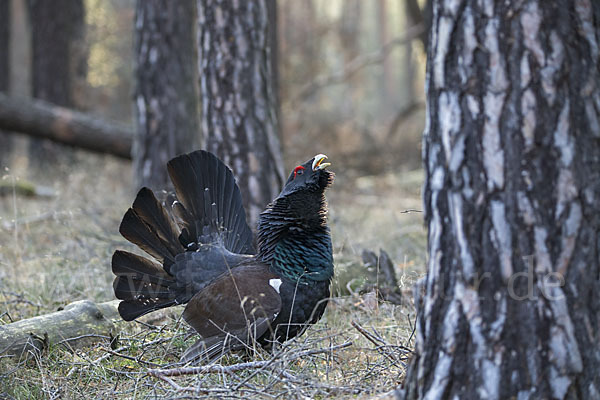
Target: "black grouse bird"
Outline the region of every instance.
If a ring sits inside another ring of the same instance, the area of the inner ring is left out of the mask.
[[[326,218],[327,208],[324,191],[333,181],[334,174],[325,169],[329,164],[325,155],[320,154],[294,169],[281,192],[260,215],[256,251],[252,233],[247,224],[240,191],[229,168],[213,154],[204,150],[173,158],[168,164],[168,171],[175,189],[174,201],[170,207],[164,207],[149,188],[142,188],[121,222],[120,232],[126,239],[138,246],[159,262],[121,250],[114,251],[112,263],[115,296],[120,299],[119,312],[123,319],[129,321],[147,313],[170,306],[187,303],[182,317],[202,338],[184,353],[182,361],[215,359],[228,352],[252,347],[255,341],[268,348],[275,342],[282,342],[303,333],[307,326],[318,321],[323,314],[330,294],[329,287],[334,272],[331,240]]]

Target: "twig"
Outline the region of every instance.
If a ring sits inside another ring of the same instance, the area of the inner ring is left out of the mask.
[[[2,321],[2,318],[5,316],[7,316],[10,321],[10,323],[14,322],[8,311],[6,311],[1,314],[0,315],[0,321]]]
[[[192,375],[208,373],[220,373],[227,372],[227,373],[240,371],[248,369],[262,368],[270,363],[270,359],[269,361],[258,361],[234,364],[229,366],[225,366],[218,364],[208,365],[196,367],[165,369],[154,369],[146,371],[149,375],[157,377],[162,376],[173,376]]]
[[[351,321],[351,325],[368,340],[375,345],[375,349],[377,350],[389,360],[394,364],[397,360],[385,351],[382,351],[382,345],[381,347],[382,341],[385,345],[389,346],[384,340],[379,337],[375,337],[374,335],[367,331],[355,321]]]
[[[173,376],[192,375],[210,373],[229,373],[249,369],[256,369],[271,365],[274,362],[271,360],[267,360],[265,361],[256,361],[236,364],[225,366],[218,364],[207,365],[196,367],[165,369],[153,369],[146,371],[149,375],[157,377],[160,375],[167,376]],[[347,342],[340,345],[334,346],[324,349],[319,349],[309,350],[297,353],[285,358],[284,361],[292,361],[296,359],[312,355],[327,353],[351,346],[353,342]]]
[[[423,210],[411,209],[408,209],[398,212],[402,214],[409,213],[421,213],[422,211]]]
[[[21,293],[21,294],[9,291],[2,290],[0,293],[6,297],[10,295],[11,296],[15,297],[15,299],[13,300],[0,302],[0,304],[9,304],[20,303],[27,304],[34,307],[39,308],[43,307],[42,306],[41,304],[32,302],[32,301],[25,299],[25,294]],[[11,321],[12,323],[12,319],[11,317]]]
[[[85,338],[96,338],[111,339],[109,336],[97,334],[85,334],[75,337],[67,338],[60,341],[55,344],[58,345],[65,344],[70,341],[74,341]]]
[[[410,344],[410,342],[414,336],[416,329],[416,321],[417,315],[415,315],[415,324],[413,325],[409,315],[407,315],[408,322],[411,329],[411,333],[406,343],[408,347]]]
[[[368,340],[371,342],[376,346],[380,346],[380,343],[379,343],[373,339],[372,335],[361,326],[355,321],[351,321],[351,325]]]
[[[127,355],[121,354],[109,349],[103,348],[102,349],[102,350],[108,353],[119,357],[138,362],[138,363],[147,365],[155,367],[162,367],[160,366],[162,365],[151,362],[143,360],[138,357],[129,356]]]

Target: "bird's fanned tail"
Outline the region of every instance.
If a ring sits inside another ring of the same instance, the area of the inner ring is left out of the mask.
[[[246,217],[241,194],[230,169],[213,154],[205,151],[197,151],[176,157],[168,162],[168,170],[175,189],[178,201],[173,206],[174,212],[180,220],[182,229],[180,241],[185,247],[192,246],[199,241],[211,240],[211,236],[218,235],[221,239],[224,247],[230,252],[240,254],[254,254],[254,250],[252,232],[246,222]]]
[[[112,260],[112,268],[116,278],[113,285],[116,297],[123,300],[119,306],[120,315],[126,320],[132,320],[151,311],[188,302],[194,294],[210,281],[244,258],[243,254],[254,253],[252,233],[247,225],[240,192],[230,169],[212,154],[203,150],[173,158],[168,164],[168,169],[176,191],[176,200],[172,205],[171,214],[149,188],[141,188],[132,206],[124,215],[119,231],[129,241],[151,256],[158,262],[123,251],[116,251]]]

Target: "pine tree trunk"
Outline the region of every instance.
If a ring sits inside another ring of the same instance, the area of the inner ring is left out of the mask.
[[[82,40],[84,32],[84,9],[83,0],[29,0],[29,11],[31,22],[32,36],[32,91],[33,97],[51,102],[57,105],[68,107],[74,107],[74,82],[77,72],[81,72],[80,47],[78,41]],[[56,146],[49,141],[31,141],[30,148],[30,160],[39,167],[46,168],[48,162],[57,162],[59,158]]]
[[[137,187],[144,186],[159,190],[170,188],[166,165],[171,158],[177,155],[198,149],[200,145],[198,92],[197,83],[195,29],[196,15],[196,4],[192,1],[148,0],[138,0],[136,6],[135,28],[136,32],[135,54],[136,60],[136,89],[135,102],[137,114],[137,134],[134,141],[133,156]]]
[[[10,63],[9,58],[10,28],[10,0],[0,0],[0,92],[8,93],[9,87]],[[12,148],[12,139],[9,134],[0,130],[0,171],[9,166],[9,159]]]
[[[428,271],[418,305],[416,351],[402,391],[407,398],[565,399],[600,399],[600,105],[600,3],[594,0],[501,2],[473,0],[439,1],[434,1],[427,79],[428,115],[424,142],[425,184],[424,199],[428,232]]]
[[[206,148],[220,157],[233,170],[241,190],[250,225],[255,226],[260,212],[276,195],[284,182],[280,144],[278,136],[277,105],[274,90],[269,38],[268,10],[265,0],[252,0],[235,2],[210,0],[198,0],[199,26],[199,61],[202,114],[202,128],[206,136]]]
[[[266,0],[267,11],[268,15],[269,39],[270,58],[271,70],[271,85],[274,96],[274,103],[279,106],[280,102],[280,95],[279,88],[280,90],[279,66],[278,64],[279,60],[279,49],[278,32],[279,28],[278,21],[278,9],[277,0]],[[275,108],[277,112],[277,121],[280,121],[280,107],[276,106]]]

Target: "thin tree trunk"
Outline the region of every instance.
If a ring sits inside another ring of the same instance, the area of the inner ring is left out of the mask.
[[[341,5],[342,9],[339,24],[339,36],[345,64],[347,64],[359,55],[360,35],[360,25],[362,12],[361,0],[346,0]]]
[[[222,2],[211,0],[198,0],[199,24],[199,60],[202,112],[202,128],[206,135],[206,148],[224,160],[233,170],[241,190],[251,226],[255,226],[259,214],[278,192],[284,182],[280,144],[278,136],[277,105],[273,84],[272,63],[269,42],[270,33],[266,0],[254,0],[235,2]]]
[[[349,65],[360,53],[360,43],[361,31],[360,26],[363,7],[361,7],[363,3],[362,0],[346,0],[341,4],[342,8],[339,23],[339,36],[344,63],[344,65]],[[351,116],[356,115],[357,112],[356,107],[362,103],[363,92],[365,84],[363,74],[358,73],[349,78],[343,89],[345,93],[344,99],[339,106],[341,107],[342,115]],[[308,78],[308,81],[313,80],[315,76]]]
[[[274,101],[278,106],[280,103],[280,94],[279,90],[280,86],[279,69],[278,61],[279,62],[278,19],[278,9],[277,0],[266,0],[266,3],[268,15],[268,21],[269,41],[268,45],[270,52],[271,74],[272,90],[274,94]],[[281,120],[279,115],[280,107],[276,106],[277,116],[277,121]]]
[[[133,155],[137,186],[147,186],[157,190],[170,188],[166,164],[173,156],[198,149],[200,144],[198,91],[197,86],[195,31],[196,7],[194,1],[138,0],[136,6],[136,17],[135,21],[136,35],[135,53],[137,62],[136,67],[136,94],[135,99],[138,133],[134,142]]]
[[[52,1],[38,0],[29,0],[29,8],[32,32],[32,85],[33,97],[51,102],[59,106],[74,107],[74,88],[73,84],[77,72],[82,72],[80,67],[82,63],[76,56],[81,56],[79,43],[84,32],[84,9],[83,0],[56,0]],[[48,162],[56,162],[59,158],[56,147],[48,141],[32,141],[30,145],[30,158],[34,165],[45,168]]]
[[[391,88],[396,87],[396,85],[392,71],[392,57],[385,57],[382,62],[382,70],[378,80],[379,92],[383,97],[378,101],[380,102],[379,111],[381,117],[386,116],[390,110],[390,107],[393,102],[393,96]],[[382,47],[390,41],[389,37],[388,20],[388,7],[387,0],[378,0],[376,4],[377,17],[377,22],[376,22],[379,45]]]
[[[428,272],[418,304],[416,352],[405,381],[404,394],[407,398],[568,399],[600,399],[600,151],[600,3],[594,0],[501,2],[470,0],[434,1],[428,69],[428,115],[423,147],[426,176],[424,199],[428,232]]]
[[[8,93],[9,87],[10,65],[9,49],[11,24],[10,23],[10,0],[0,0],[0,92]],[[6,133],[0,130],[0,171],[9,166],[10,162],[9,158],[12,150],[12,138]]]

